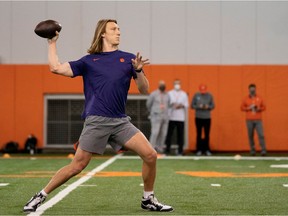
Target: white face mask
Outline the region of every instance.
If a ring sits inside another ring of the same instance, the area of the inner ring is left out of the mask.
[[[179,84],[175,84],[174,87],[175,90],[177,91],[181,89],[181,85]]]

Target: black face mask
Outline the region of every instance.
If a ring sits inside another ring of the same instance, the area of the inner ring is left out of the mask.
[[[160,87],[159,85],[159,90],[162,92],[164,92],[166,88],[166,86],[165,85],[161,85]]]
[[[250,95],[254,96],[255,94],[256,96],[256,90],[249,90]]]

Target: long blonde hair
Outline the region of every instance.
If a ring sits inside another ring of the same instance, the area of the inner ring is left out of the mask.
[[[106,26],[108,22],[113,22],[117,24],[117,21],[113,19],[101,19],[103,20],[99,20],[96,27],[93,40],[92,41],[90,48],[86,51],[91,54],[96,53],[102,52],[103,51],[103,47],[102,34],[105,33],[106,29]]]

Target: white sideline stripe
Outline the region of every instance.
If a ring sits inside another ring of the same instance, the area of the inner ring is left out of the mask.
[[[8,183],[0,183],[0,186],[8,186],[10,184]]]
[[[30,216],[39,216],[43,214],[44,212],[45,211],[50,208],[54,205],[56,204],[64,198],[71,192],[79,186],[88,180],[92,177],[98,172],[99,172],[104,169],[111,164],[116,160],[122,156],[122,154],[119,154],[115,156],[106,161],[95,168],[91,171],[86,174],[86,175],[82,177],[78,180],[74,182],[50,199],[45,203],[39,207],[36,211],[29,214],[27,215]]]
[[[173,159],[176,160],[235,160],[235,157],[233,156],[162,156],[157,159],[159,160]],[[279,161],[284,160],[288,160],[288,157],[266,157],[258,156],[260,157],[254,156],[242,156],[241,159],[237,159],[237,161],[246,160],[274,160]],[[123,156],[119,159],[142,159],[138,156]]]

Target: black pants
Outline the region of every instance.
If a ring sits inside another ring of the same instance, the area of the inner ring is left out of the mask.
[[[203,152],[210,151],[209,142],[210,136],[209,138],[210,133],[211,119],[205,119],[195,118],[196,130],[196,151],[199,151]],[[201,136],[202,134],[202,130],[204,127],[204,138],[203,140]]]
[[[178,154],[183,154],[184,138],[184,122],[180,121],[169,121],[168,130],[166,138],[166,151],[165,153],[169,154],[170,152],[171,145],[173,132],[176,127],[177,130],[177,138],[178,150]]]

